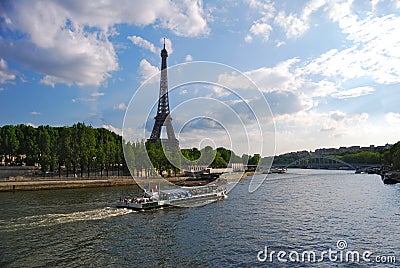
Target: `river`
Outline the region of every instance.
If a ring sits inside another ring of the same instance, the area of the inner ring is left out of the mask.
[[[345,258],[348,252],[359,252],[360,256],[354,267],[377,266],[384,262],[388,268],[400,263],[400,185],[383,185],[378,175],[356,174],[348,171],[307,170],[292,169],[286,174],[271,174],[256,192],[248,194],[249,179],[239,183],[229,194],[228,199],[201,207],[189,208],[170,208],[139,212],[114,208],[115,202],[120,196],[137,194],[140,190],[135,186],[15,192],[0,192],[0,267],[35,267],[40,266],[63,267],[228,267],[269,267],[286,265],[302,267],[312,264],[321,267],[345,267],[352,261]],[[311,251],[317,253],[314,260],[301,259],[302,253]],[[336,251],[336,255],[323,255],[322,251]],[[254,177],[259,180],[263,175]]]

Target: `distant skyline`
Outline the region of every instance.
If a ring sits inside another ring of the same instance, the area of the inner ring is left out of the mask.
[[[250,77],[263,92],[272,110],[276,128],[276,153],[355,145],[364,146],[394,143],[400,140],[400,0],[381,0],[359,1],[354,0],[262,1],[255,0],[235,1],[66,1],[32,1],[14,0],[0,2],[0,124],[22,124],[63,126],[81,122],[120,133],[125,111],[132,96],[141,83],[158,71],[161,63],[160,52],[165,36],[168,53],[168,66],[191,61],[210,61],[229,65]],[[189,95],[196,97],[204,96],[229,101],[218,87],[190,91],[181,87],[171,100],[171,109]],[[211,130],[207,132],[217,145],[226,145]],[[225,77],[227,83],[240,88],[233,75]],[[197,131],[193,133],[193,140],[204,138]],[[247,95],[246,101],[257,103]],[[201,131],[205,124],[196,124]],[[198,146],[198,142],[185,145]],[[256,148],[250,153],[259,153]]]

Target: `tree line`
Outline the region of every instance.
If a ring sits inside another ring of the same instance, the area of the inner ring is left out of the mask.
[[[35,127],[23,124],[17,125],[7,125],[0,127],[0,163],[9,166],[39,166],[43,175],[49,174],[61,176],[80,176],[97,174],[103,177],[103,172],[108,176],[110,170],[119,175],[127,172],[129,167],[133,175],[140,176],[166,172],[176,174],[181,171],[173,163],[178,163],[178,166],[199,165],[207,165],[214,168],[226,168],[229,162],[257,165],[260,160],[259,155],[251,156],[247,155],[237,156],[233,151],[220,147],[214,150],[212,147],[208,146],[200,150],[196,148],[186,149],[181,149],[180,152],[169,151],[165,153],[160,141],[155,143],[150,143],[143,140],[132,142],[125,142],[120,135],[103,128],[94,128],[83,123],[77,123],[70,127],[66,126],[61,127],[43,126]],[[124,156],[124,148],[127,161]],[[172,163],[167,159],[173,159]]]
[[[104,170],[107,176],[110,170],[117,170],[118,174],[124,165],[122,146],[122,137],[104,128],[94,128],[83,123],[78,123],[70,127],[62,127],[40,126],[36,128],[31,126],[22,124],[14,126],[12,125],[6,125],[0,128],[0,161],[7,165],[14,165],[39,166],[44,174],[51,172],[57,172],[60,177],[63,172],[68,177],[71,173],[75,175],[78,173],[82,177],[86,171],[89,177],[91,172],[99,171],[102,177]]]
[[[383,158],[384,164],[388,165],[392,165],[394,170],[400,170],[400,141],[396,143],[395,143],[390,149],[385,151],[383,155]]]
[[[391,166],[396,170],[400,169],[400,141],[390,147],[390,148],[380,152],[362,151],[357,152],[353,153],[347,153],[340,155],[336,155],[334,156],[348,163],[353,164],[369,164],[382,165]]]
[[[212,147],[208,146],[199,150],[198,148],[182,149],[163,147],[162,142],[161,141],[153,142],[146,142],[142,140],[142,141],[124,143],[125,149],[125,154],[127,165],[130,169],[132,174],[136,174],[136,176],[143,176],[143,172],[147,175],[154,175],[155,172],[161,175],[165,172],[168,173],[168,176],[175,175],[181,171],[180,167],[189,171],[191,166],[204,166],[214,168],[226,168],[229,163],[239,163],[257,165],[260,160],[258,155],[253,156],[243,155],[241,157],[237,155],[231,150],[221,147],[214,150]]]

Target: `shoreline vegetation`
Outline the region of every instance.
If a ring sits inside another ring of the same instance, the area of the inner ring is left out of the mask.
[[[52,177],[107,177],[111,175],[128,175],[139,176],[161,174],[176,175],[182,171],[172,165],[167,158],[160,142],[150,143],[143,140],[127,142],[119,135],[104,128],[94,128],[83,123],[77,123],[70,127],[60,127],[44,126],[34,127],[22,124],[14,126],[8,125],[0,127],[0,166],[17,166],[22,167],[34,166],[39,168],[41,173],[36,172],[35,176]],[[196,148],[186,149],[181,149],[179,153],[185,157],[179,157],[180,164],[187,160],[191,161],[189,165],[205,165],[199,157],[203,154],[212,157],[211,168],[226,168],[229,161],[251,165],[257,165],[261,158],[257,153],[253,156],[246,155],[238,156],[232,151],[221,147],[214,149],[209,146],[200,150]]]

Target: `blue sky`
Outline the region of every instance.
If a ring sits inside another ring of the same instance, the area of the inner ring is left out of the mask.
[[[143,81],[158,71],[163,37],[167,38],[168,66],[193,61],[211,61],[231,66],[252,79],[262,92],[270,105],[275,121],[275,133],[276,153],[330,147],[394,143],[400,140],[400,108],[399,104],[400,62],[400,0],[340,1],[323,0],[291,1],[141,1],[25,1],[15,0],[0,2],[0,125],[25,123],[36,126],[44,124],[59,126],[83,122],[98,127],[105,127],[117,132],[121,130],[125,112],[130,100]],[[231,103],[233,99],[214,87],[204,93],[182,89],[171,95],[171,109],[189,95],[197,97],[204,96]],[[202,123],[186,142],[185,146],[199,146],[199,140],[209,137],[217,145],[224,145],[225,138],[210,131],[200,134],[206,124]],[[244,91],[232,75],[224,77],[226,84]],[[245,94],[244,101],[257,104],[250,94]],[[263,152],[252,146],[251,153]],[[249,142],[255,142],[250,129]],[[246,152],[245,148],[238,147],[238,153]]]

